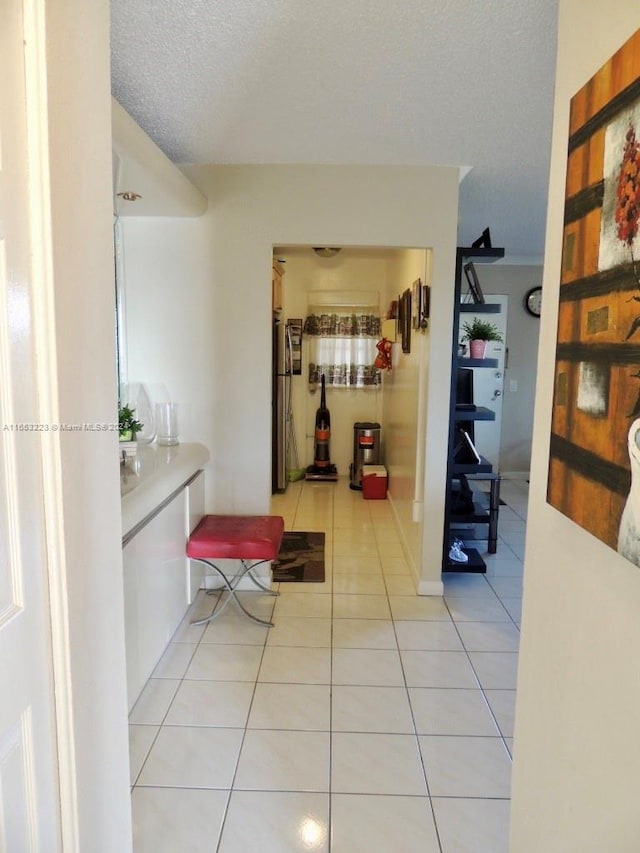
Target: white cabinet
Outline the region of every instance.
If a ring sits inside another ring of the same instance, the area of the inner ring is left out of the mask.
[[[182,491],[136,534],[123,549],[125,608],[125,632],[129,710],[132,707],[185,614],[187,607],[185,577],[185,543],[186,489]]]
[[[200,472],[186,487],[186,517],[185,541],[204,515],[204,473]],[[199,589],[205,586],[205,568],[202,563],[189,560],[185,558],[186,566],[186,588],[188,592],[188,604],[192,603]]]
[[[190,562],[186,556],[186,543],[189,535],[204,513],[204,467],[210,458],[207,449],[197,444],[182,444],[173,447],[144,446],[138,449],[135,474],[121,468],[124,590],[125,600],[125,630],[128,698],[130,710],[181,622],[202,581],[202,571],[195,562],[192,577]]]

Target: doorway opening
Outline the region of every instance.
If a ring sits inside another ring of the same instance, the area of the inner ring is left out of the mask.
[[[348,477],[353,460],[354,423],[380,423],[382,456],[388,468],[401,472],[413,500],[421,477],[422,452],[419,445],[424,442],[423,394],[420,389],[429,348],[429,325],[414,329],[410,348],[404,352],[398,326],[398,301],[405,291],[411,292],[413,283],[430,284],[430,249],[343,247],[339,252],[319,253],[311,246],[276,246],[273,257],[273,397],[273,491],[286,490],[286,479],[278,485],[275,466],[282,465],[284,453],[285,471],[305,469],[314,463],[316,413],[320,404],[320,379],[325,374],[327,404],[331,417],[330,456],[339,476]],[[391,369],[374,367],[382,340],[386,341]],[[289,323],[295,328],[294,354],[282,353],[285,341],[288,348],[292,342],[282,333]],[[278,360],[288,374],[278,387]],[[286,436],[286,446],[278,448],[278,430]],[[314,320],[323,329],[311,328]]]

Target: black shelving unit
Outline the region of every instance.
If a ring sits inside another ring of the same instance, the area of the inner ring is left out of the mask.
[[[497,542],[498,520],[500,497],[500,485],[501,479],[499,474],[492,471],[479,472],[475,469],[472,473],[464,472],[471,485],[484,481],[489,482],[489,491],[486,502],[474,501],[474,511],[470,513],[463,513],[457,514],[452,512],[450,516],[450,524],[488,524],[487,536],[488,552],[494,554],[497,550]],[[456,479],[455,474],[452,479]]]
[[[495,420],[495,413],[484,407],[460,410],[456,409],[456,376],[458,367],[496,368],[498,364],[497,359],[474,359],[458,356],[458,343],[461,313],[494,314],[501,312],[499,304],[462,302],[462,281],[464,264],[470,261],[477,263],[490,263],[504,256],[504,248],[492,248],[458,247],[456,257],[455,296],[452,336],[452,360],[449,425],[449,444],[447,474],[447,492],[445,502],[445,523],[443,541],[443,573],[448,571],[482,573],[486,572],[486,564],[477,549],[465,546],[463,550],[467,554],[468,562],[460,564],[449,559],[450,544],[456,536],[454,524],[488,524],[487,540],[489,553],[495,553],[497,544],[500,480],[499,474],[494,471],[492,461],[482,457],[480,463],[458,463],[454,461],[455,423],[482,420]],[[473,512],[454,514],[452,507],[452,496],[456,481],[460,482],[461,475],[465,475],[470,485],[483,480],[489,483],[488,506],[474,500]]]
[[[491,462],[481,455],[481,462],[473,465],[461,463],[451,462],[451,476],[463,474],[467,475],[472,474],[493,474],[493,466]]]
[[[488,303],[479,304],[466,302],[466,303],[459,303],[459,313],[488,314],[500,313],[500,305]]]
[[[478,359],[467,357],[459,357],[457,361],[459,366],[470,367],[498,367],[498,360],[489,358],[482,359]]]
[[[495,420],[495,412],[485,407],[477,406],[473,410],[465,409],[454,409],[453,416],[454,421],[491,421]]]

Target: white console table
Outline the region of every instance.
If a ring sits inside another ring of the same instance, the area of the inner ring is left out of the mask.
[[[125,628],[128,700],[131,709],[183,618],[201,582],[197,574],[191,577],[189,561],[185,554],[185,545],[189,534],[204,514],[204,468],[209,460],[208,450],[200,444],[181,444],[171,447],[163,447],[153,444],[140,447],[135,461],[121,467],[122,533],[125,607]]]

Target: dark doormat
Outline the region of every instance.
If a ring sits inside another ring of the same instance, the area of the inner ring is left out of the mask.
[[[325,534],[316,532],[286,532],[284,534],[277,560],[272,563],[273,582],[323,582],[325,578],[324,553]]]

